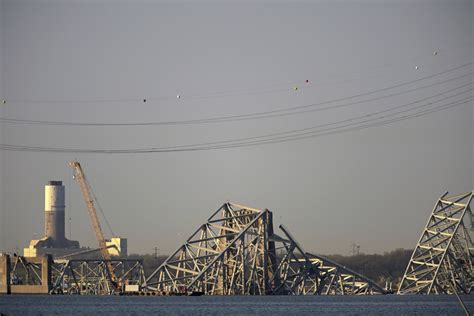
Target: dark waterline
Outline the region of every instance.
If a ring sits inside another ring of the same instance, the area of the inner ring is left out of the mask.
[[[135,315],[151,314],[180,315],[299,315],[405,315],[464,315],[456,297],[443,295],[435,296],[367,296],[363,297],[347,296],[276,296],[254,297],[233,296],[229,297],[210,296],[196,297],[141,297],[71,296],[13,296],[0,296],[0,312],[9,315]],[[474,311],[474,295],[462,297],[470,311]]]

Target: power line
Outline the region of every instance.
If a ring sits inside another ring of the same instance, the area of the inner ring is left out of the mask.
[[[371,113],[362,115],[339,121],[317,125],[311,127],[275,133],[243,138],[232,139],[230,140],[190,144],[178,146],[162,147],[157,149],[163,150],[180,149],[194,147],[198,147],[214,145],[220,145],[239,142],[266,138],[284,135],[304,132],[317,129],[319,128],[332,126],[359,120],[392,111],[398,109],[407,107],[427,100],[435,98],[460,89],[473,85],[472,81],[471,83],[465,84],[458,87],[447,90],[440,93],[397,106]],[[472,90],[472,88],[447,97],[427,104],[428,105],[446,100],[453,97],[463,94]]]
[[[163,150],[180,149],[216,145],[223,145],[231,143],[235,143],[244,141],[255,140],[284,135],[305,132],[317,129],[341,124],[364,119],[399,109],[408,107],[446,94],[469,86],[473,86],[474,82],[471,82],[436,94],[407,103],[382,110],[347,119],[329,123],[326,123],[310,127],[275,133],[261,135],[257,136],[233,139],[230,140],[200,143],[156,148],[152,148],[151,150]],[[403,111],[402,113],[408,111],[421,107],[425,107],[436,103],[444,101],[471,91],[473,89],[468,89],[449,96],[417,107],[413,107]]]
[[[193,145],[189,145],[186,147],[160,148],[136,149],[127,150],[81,149],[54,148],[44,147],[25,146],[2,144],[0,146],[0,150],[55,152],[69,153],[73,152],[80,153],[120,154],[127,153],[147,153],[170,152],[198,151],[251,146],[290,141],[301,139],[324,136],[363,129],[371,127],[383,125],[408,119],[422,116],[439,111],[455,107],[472,101],[474,97],[470,97],[459,100],[436,107],[427,109],[388,120],[377,122],[375,121],[410,111],[414,109],[407,109],[394,113],[366,120],[366,121],[347,124],[342,126],[324,129],[317,131],[306,132],[295,135],[291,135],[248,142],[252,138],[244,139],[238,143],[228,143],[222,142],[218,144],[198,147],[189,147]],[[439,100],[416,107],[419,108],[428,106],[440,101]],[[366,125],[359,125],[364,122]],[[473,90],[471,89],[462,93]]]
[[[120,123],[95,123],[79,122],[57,121],[31,120],[8,118],[0,118],[0,123],[20,124],[58,126],[146,126],[169,125],[182,125],[197,124],[214,123],[278,117],[301,114],[311,112],[327,110],[344,107],[375,101],[416,91],[432,87],[471,76],[473,72],[426,85],[409,89],[394,93],[349,103],[332,105],[330,106],[315,108],[317,106],[335,103],[390,90],[446,74],[473,64],[474,61],[466,64],[435,74],[414,80],[383,88],[345,97],[312,104],[262,112],[237,115],[216,117],[192,120],[152,122]]]
[[[349,124],[344,128],[340,127],[331,128],[326,130],[321,133],[321,131],[310,132],[299,135],[295,135],[259,141],[238,143],[234,144],[210,147],[205,149],[218,149],[242,147],[269,144],[292,141],[338,134],[366,129],[367,128],[385,125],[404,120],[418,117],[430,114],[436,112],[449,109],[458,106],[471,102],[474,98],[474,96],[458,102],[453,102],[448,105],[440,106],[418,112],[389,120],[348,128],[352,125],[356,125],[364,122]],[[381,118],[365,121],[367,122],[376,121]]]
[[[264,87],[243,89],[234,89],[205,94],[195,94],[185,95],[179,94],[172,96],[150,96],[115,98],[78,99],[35,99],[3,98],[9,103],[124,103],[135,102],[146,103],[155,100],[169,100],[178,98],[191,99],[201,99],[216,98],[245,95],[265,94],[269,93],[289,91],[294,90],[294,87],[298,87],[298,89],[302,89],[311,87],[308,79],[304,80],[297,80],[278,83]],[[332,77],[346,77],[351,74],[362,74],[379,73],[385,70],[396,67],[400,69],[399,64],[392,63],[375,66],[369,68],[380,69],[375,71],[369,71],[345,72]],[[427,60],[427,54],[423,53],[415,57],[408,58],[402,61],[404,65],[408,65],[412,68],[414,63],[424,65],[426,63],[420,59]],[[333,82],[321,82],[315,81],[317,86],[327,85],[331,85],[363,79],[368,77],[361,76],[357,79],[344,80]],[[438,53],[443,51],[443,55],[449,55],[445,49],[439,49],[429,56],[439,59]],[[330,73],[324,77],[331,77]],[[370,77],[378,77],[378,75]]]
[[[407,116],[378,123],[363,125],[358,127],[338,130],[330,132],[305,136],[267,141],[218,146],[185,149],[163,150],[154,149],[142,150],[90,150],[76,149],[54,148],[23,146],[0,144],[0,150],[13,151],[40,152],[67,153],[78,153],[101,154],[141,154],[158,153],[181,152],[201,151],[214,150],[233,148],[239,148],[260,145],[279,143],[318,137],[327,136],[362,130],[367,128],[385,125],[404,120],[424,116],[436,112],[445,110],[471,102],[473,98],[471,99],[444,107],[439,107],[431,111],[421,111],[424,113],[416,113],[415,115]]]
[[[124,152],[122,153],[145,153],[168,152],[179,152],[194,151],[213,150],[233,148],[239,148],[259,145],[272,144],[306,139],[327,136],[362,130],[368,128],[391,124],[397,122],[426,115],[440,111],[446,110],[458,106],[466,104],[474,100],[474,98],[470,98],[445,106],[439,106],[429,110],[425,110],[412,114],[389,120],[347,128],[340,127],[327,129],[332,131],[318,131],[309,133],[305,133],[308,135],[297,135],[282,137],[274,139],[239,143],[226,145],[214,146],[195,148],[164,151],[157,151],[153,149],[147,150],[146,151]],[[359,124],[361,123],[349,124],[348,126]],[[371,121],[379,120],[379,118]]]
[[[169,149],[193,147],[212,145],[218,145],[226,143],[232,143],[257,139],[267,138],[271,137],[304,132],[321,128],[359,120],[385,113],[398,109],[403,108],[428,100],[445,94],[474,84],[473,82],[427,97],[418,100],[375,112],[334,122],[322,124],[310,127],[299,129],[276,133],[262,135],[250,137],[234,139],[225,141],[210,142],[191,145],[186,145],[170,147],[162,147],[159,149]],[[442,99],[438,100],[416,107],[410,108],[402,112],[406,112],[421,107],[425,107],[463,94],[472,91],[472,89],[468,89]]]

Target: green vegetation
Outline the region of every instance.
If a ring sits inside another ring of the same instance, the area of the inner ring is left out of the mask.
[[[401,280],[411,256],[413,250],[401,249],[397,249],[390,252],[386,252],[382,255],[378,254],[362,254],[351,256],[331,255],[327,257],[342,265],[362,274],[378,283],[381,286],[385,286],[386,282],[392,282],[392,287],[394,290]]]

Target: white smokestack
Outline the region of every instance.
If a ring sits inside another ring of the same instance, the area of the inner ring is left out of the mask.
[[[45,236],[52,238],[56,242],[60,243],[65,241],[65,188],[62,184],[62,181],[49,181],[47,185],[45,185]]]

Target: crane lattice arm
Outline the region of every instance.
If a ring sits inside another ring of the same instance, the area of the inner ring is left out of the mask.
[[[104,234],[99,221],[93,199],[91,193],[91,189],[80,164],[78,161],[73,161],[69,164],[73,170],[74,175],[80,186],[87,208],[95,233],[99,246],[102,257],[107,263],[107,269],[110,277],[112,281],[114,287],[116,287],[117,282],[113,267],[110,262],[111,258],[110,254],[108,251]]]

